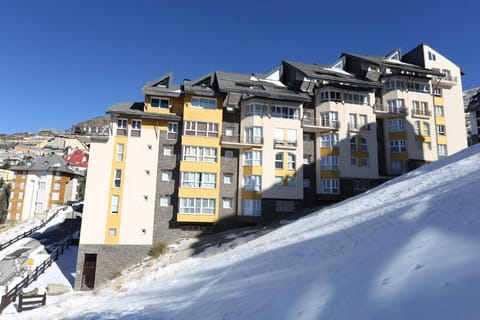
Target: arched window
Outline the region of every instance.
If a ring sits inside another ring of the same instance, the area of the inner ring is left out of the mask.
[[[354,136],[350,139],[350,143],[351,151],[357,151],[357,136]]]
[[[291,153],[288,153],[288,170],[295,170],[296,168],[296,158],[295,154]]]
[[[283,169],[283,152],[280,152],[275,155],[275,169]]]
[[[368,147],[367,140],[366,138],[360,137],[361,145],[361,151],[366,152],[364,151],[368,151]]]

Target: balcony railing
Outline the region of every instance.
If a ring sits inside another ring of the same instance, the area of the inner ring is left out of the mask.
[[[440,76],[433,76],[433,80],[438,80],[436,81],[440,80],[452,82],[457,82],[457,77],[453,76],[446,74],[448,75],[442,76],[444,77]]]
[[[412,109],[412,114],[413,116],[417,116],[430,117],[432,114],[433,113],[429,110],[416,109]]]
[[[274,146],[277,147],[296,147],[297,145],[297,140],[292,140],[278,139],[274,139]]]
[[[247,136],[245,137],[244,137],[240,140],[244,143],[251,144],[263,144],[263,137],[255,136]]]
[[[349,130],[352,131],[369,131],[370,129],[370,124],[368,124],[362,125],[349,123]]]
[[[405,107],[394,107],[382,104],[375,104],[374,108],[375,112],[377,112],[393,114],[407,115],[408,113],[408,109]]]
[[[302,124],[308,126],[323,128],[336,129],[340,128],[340,121],[328,119],[321,119],[305,118],[302,120]]]

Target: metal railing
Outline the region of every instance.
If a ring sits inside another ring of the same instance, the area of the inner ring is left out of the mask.
[[[59,209],[46,220],[39,225],[23,233],[18,235],[14,238],[4,243],[0,244],[0,251],[8,247],[14,243],[24,238],[29,236],[36,231],[42,228],[54,218],[58,215],[59,211],[64,209]]]
[[[63,254],[66,249],[73,245],[77,244],[76,239],[70,238],[62,243],[60,247],[55,250],[50,256],[49,258],[44,261],[36,268],[11,289],[6,291],[6,294],[2,296],[0,304],[0,313],[12,302],[16,299],[18,295],[22,293],[22,290],[28,286],[32,283],[37,280],[38,276],[42,274],[52,265],[54,261],[58,260],[59,256]]]
[[[416,109],[412,109],[412,115],[415,116],[429,116],[429,118],[432,114],[433,113],[429,110]]]

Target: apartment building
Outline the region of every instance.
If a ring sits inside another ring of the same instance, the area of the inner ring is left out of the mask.
[[[429,46],[423,44],[402,56],[399,49],[381,57],[344,53],[331,65],[308,64],[286,60],[269,73],[248,75],[216,71],[192,81],[186,79],[181,85],[175,84],[171,73],[144,85],[144,101],[116,104],[106,111],[110,116],[109,135],[92,138],[80,243],[77,264],[76,289],[88,290],[144,256],[155,243],[202,232],[271,219],[286,213],[299,213],[304,208],[342,199],[369,189],[397,175],[460,150],[466,146],[460,71],[458,67]]]
[[[471,129],[470,139],[472,144],[478,143],[480,135],[480,90],[478,90],[471,98],[468,102],[466,112],[469,113]]]
[[[34,159],[24,165],[11,167],[9,170],[14,172],[11,182],[11,189],[7,220],[13,221],[18,220],[25,220],[44,213],[50,209],[63,205],[69,201],[76,200],[78,181],[79,174],[72,170],[61,157],[54,154]]]

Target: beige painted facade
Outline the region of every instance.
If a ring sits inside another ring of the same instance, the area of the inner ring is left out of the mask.
[[[427,45],[423,45],[425,66],[428,68],[441,70],[445,77],[431,80],[432,87],[438,87],[441,91],[441,97],[443,98],[444,114],[446,130],[447,148],[447,156],[455,153],[467,147],[465,119],[464,116],[463,93],[461,77],[461,71],[459,67],[444,56],[434,49]],[[435,60],[432,59],[434,54]],[[431,54],[429,60],[429,52]]]
[[[114,146],[113,138],[106,141],[97,141],[93,140],[90,145],[90,154],[94,154],[97,161],[90,161],[87,174],[82,221],[82,228],[80,236],[80,244],[103,244],[105,241],[105,234],[107,218],[107,214],[109,201],[110,179],[112,167],[112,161]]]

